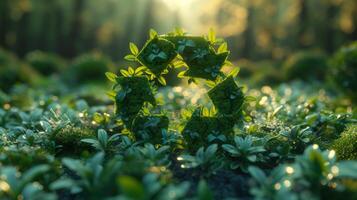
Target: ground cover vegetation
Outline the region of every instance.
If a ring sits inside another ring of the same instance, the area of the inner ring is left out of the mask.
[[[211,30],[205,36],[191,36],[180,29],[161,35],[150,29],[148,40],[141,49],[133,43],[129,44],[130,54],[125,56],[129,66],[119,69],[108,57],[96,52],[80,56],[70,63],[52,54],[37,51],[27,55],[24,62],[5,50],[0,50],[0,199],[94,199],[139,199],[196,199],[200,200],[219,199],[357,199],[357,112],[356,108],[357,68],[357,43],[339,48],[331,58],[312,52],[297,53],[287,60],[278,76],[273,77],[265,73],[264,69],[249,71],[249,63],[242,63],[242,70],[229,60],[228,44]],[[168,73],[177,70],[177,79],[186,82],[178,86],[167,85]],[[105,76],[112,86],[102,83]]]

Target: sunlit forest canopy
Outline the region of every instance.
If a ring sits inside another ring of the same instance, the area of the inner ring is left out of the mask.
[[[302,49],[314,49],[330,54],[337,48],[357,39],[357,2],[352,0],[233,0],[92,0],[0,0],[0,46],[15,52],[21,57],[34,50],[41,50],[57,53],[63,57],[70,58],[95,49],[100,51],[116,60],[120,60],[127,52],[126,46],[130,41],[142,45],[146,39],[147,30],[153,28],[160,33],[165,33],[172,30],[176,27],[182,27],[188,32],[194,34],[202,34],[211,27],[216,30],[217,35],[226,39],[232,50],[231,59],[236,60],[242,58],[261,60],[267,59],[282,60],[292,53]]]

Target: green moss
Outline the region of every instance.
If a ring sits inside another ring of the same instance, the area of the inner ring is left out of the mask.
[[[60,72],[63,69],[64,65],[63,60],[54,54],[47,53],[39,51],[34,51],[26,55],[26,61],[37,71],[44,75],[49,75]]]
[[[218,84],[207,93],[220,114],[228,115],[235,114],[239,113],[244,102],[244,95],[241,88],[237,86],[233,78],[233,77],[230,76],[220,83]]]
[[[173,44],[169,41],[165,39],[156,37],[147,42],[143,48],[139,53],[137,57],[140,63],[150,69],[151,72],[157,76],[160,76],[163,71],[168,68],[168,66],[172,60],[176,57],[177,53],[176,52]]]
[[[303,52],[299,52],[290,56],[283,66],[285,75],[287,80],[297,79],[304,80],[308,80],[312,79],[323,80],[325,77],[325,73],[328,69],[327,60],[326,56],[320,53],[312,51],[307,51]]]
[[[154,144],[161,144],[162,140],[162,131],[166,131],[168,130],[169,120],[167,116],[161,115],[154,115],[150,116],[138,116],[134,119],[133,123],[132,130],[134,133],[137,140],[140,140],[149,141]]]
[[[341,48],[334,56],[332,63],[332,78],[337,86],[343,90],[345,92],[350,95],[354,98],[357,98],[356,90],[357,86],[357,42],[355,42],[350,45],[346,47]]]
[[[95,132],[91,129],[87,127],[76,127],[68,126],[64,128],[53,134],[52,139],[55,143],[61,150],[64,153],[80,153],[85,149],[86,145],[86,144],[82,143],[81,140],[87,138],[92,138],[96,136]]]
[[[341,134],[341,137],[333,142],[331,149],[335,149],[337,157],[339,160],[357,160],[357,125],[355,124],[350,126]]]
[[[155,99],[153,94],[148,79],[143,76],[141,77],[118,77],[117,81],[121,88],[117,93],[116,98],[116,113],[126,124],[130,126],[133,120],[142,108],[145,102],[148,102],[155,105]]]

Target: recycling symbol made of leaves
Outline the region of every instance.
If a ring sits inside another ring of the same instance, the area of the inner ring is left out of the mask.
[[[167,133],[169,122],[168,117],[163,114],[154,114],[141,112],[149,104],[156,107],[156,102],[153,90],[153,85],[158,82],[166,86],[166,82],[162,75],[167,74],[170,68],[185,68],[178,75],[179,78],[188,77],[190,82],[204,79],[207,85],[212,88],[207,93],[217,111],[213,116],[208,116],[203,114],[203,107],[199,106],[193,113],[181,132],[184,140],[196,145],[203,145],[215,141],[220,141],[225,142],[232,134],[234,124],[242,117],[242,108],[245,98],[241,87],[236,84],[234,78],[238,74],[239,68],[235,67],[227,76],[221,70],[224,65],[232,65],[227,59],[230,52],[227,49],[227,43],[222,40],[216,38],[213,30],[206,36],[192,36],[186,35],[182,30],[178,29],[174,32],[163,35],[158,35],[154,30],[150,30],[150,38],[140,51],[132,42],[129,46],[132,54],[125,56],[125,59],[140,64],[136,69],[130,67],[126,70],[121,70],[120,76],[108,72],[106,77],[115,83],[111,92],[111,96],[115,103],[115,109],[116,117],[122,121],[128,130],[130,130],[136,138],[149,141],[158,144],[165,133]]]

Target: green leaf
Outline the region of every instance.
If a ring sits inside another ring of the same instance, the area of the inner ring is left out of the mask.
[[[129,197],[129,199],[144,199],[145,195],[145,192],[143,187],[141,183],[134,178],[129,176],[123,176],[125,175],[118,177],[117,181],[121,191],[125,194],[126,197]]]
[[[60,180],[56,180],[56,181],[51,183],[50,185],[50,189],[53,190],[68,189],[72,189],[70,188],[76,187],[76,183],[71,179],[58,179]]]
[[[240,72],[240,68],[238,67],[234,67],[234,69],[230,72],[228,76],[237,77],[238,73]]]
[[[110,91],[106,92],[107,96],[112,100],[115,100],[116,94],[116,92],[114,91]]]
[[[182,71],[178,73],[177,77],[180,78],[184,78],[185,76],[184,75],[186,71]]]
[[[208,187],[207,183],[203,180],[202,179],[199,183],[198,188],[198,200],[214,200],[213,195],[210,188]]]
[[[224,150],[232,154],[232,155],[236,155],[239,154],[239,153],[235,147],[229,144],[223,144],[222,147]]]
[[[130,75],[134,75],[135,73],[134,69],[132,67],[128,67],[128,70],[127,70]]]
[[[252,177],[261,184],[264,184],[266,179],[267,179],[267,177],[263,171],[257,167],[253,166],[249,166],[248,169],[249,172]]]
[[[123,69],[121,69],[120,72],[124,77],[130,77],[130,73],[127,71]]]
[[[106,72],[105,74],[109,81],[110,80],[112,82],[116,82],[116,78],[119,77],[117,75],[111,72]]]
[[[210,158],[214,156],[218,148],[218,145],[217,144],[213,144],[209,146],[208,146],[206,150],[205,155],[206,158]]]
[[[127,55],[123,58],[126,60],[131,61],[136,61],[136,56],[131,54]]]
[[[225,42],[221,44],[218,49],[218,53],[220,53],[227,52],[228,46],[226,42]]]
[[[153,29],[150,29],[149,33],[150,37],[150,39],[152,39],[156,37],[157,37],[158,33]]]
[[[209,116],[210,113],[209,112],[208,108],[204,107],[202,111],[203,116]]]
[[[98,132],[98,138],[99,142],[103,145],[104,149],[107,145],[108,141],[108,136],[107,132],[103,129],[99,129]]]
[[[95,139],[87,138],[86,139],[82,139],[81,142],[91,144],[93,146],[99,142]]]
[[[178,60],[173,63],[173,64],[175,68],[178,68],[186,66],[186,63],[180,60]]]
[[[337,165],[338,173],[338,177],[345,178],[357,179],[357,161],[353,160],[349,160],[347,161],[340,161]]]
[[[267,177],[266,176],[264,172],[260,169],[254,166],[249,166],[248,169],[249,172],[253,178],[261,184],[264,184]]]
[[[215,87],[216,85],[216,83],[214,81],[206,80],[206,85],[210,87],[211,88]]]
[[[137,74],[141,72],[143,72],[148,68],[144,66],[141,66],[135,69],[135,74]]]
[[[130,42],[129,45],[130,50],[132,54],[136,56],[137,54],[138,56],[139,51],[136,45],[135,44]]]
[[[248,102],[252,102],[256,101],[256,98],[252,96],[245,96],[245,101]]]
[[[211,43],[215,43],[216,39],[216,35],[214,29],[212,28],[210,28],[208,36],[208,39]]]
[[[126,95],[126,92],[124,91],[119,91],[116,96],[116,100],[120,102],[123,101]]]
[[[93,118],[94,121],[99,124],[103,122],[104,120],[104,116],[99,113],[95,112],[97,113],[94,113]]]
[[[25,172],[22,176],[20,185],[25,186],[25,184],[29,183],[30,182],[35,178],[41,174],[42,174],[50,170],[50,167],[48,165],[42,164],[44,165],[38,165],[34,167],[31,168]]]
[[[63,158],[62,161],[63,165],[67,167],[68,168],[73,171],[77,171],[77,169],[79,169],[83,166],[81,162],[78,160],[73,159],[69,158]]]
[[[233,63],[227,60],[224,62],[224,65],[229,66],[234,66]]]
[[[184,34],[184,30],[181,28],[177,28],[179,27],[175,28],[175,32],[177,36],[183,36]]]
[[[162,85],[166,85],[166,81],[164,77],[162,76],[161,75],[158,79],[158,80]]]

